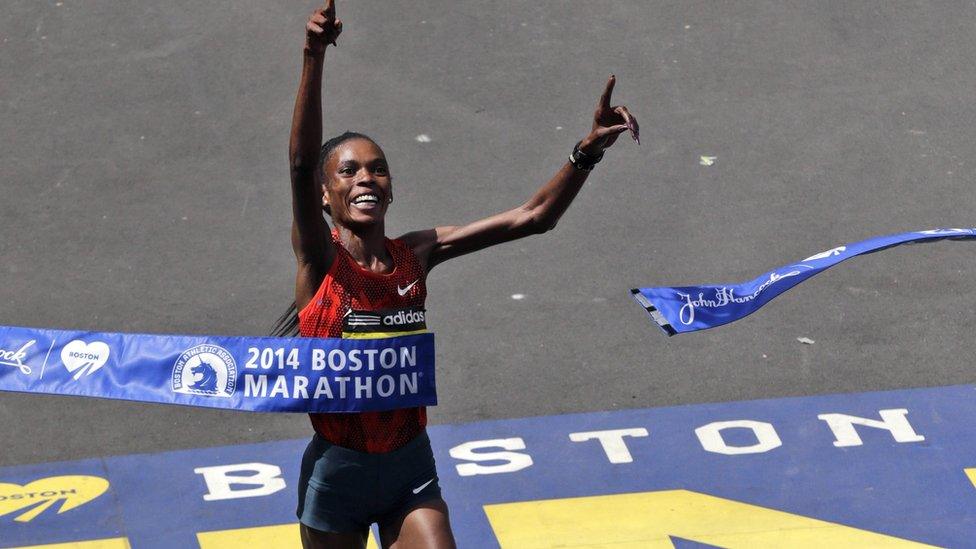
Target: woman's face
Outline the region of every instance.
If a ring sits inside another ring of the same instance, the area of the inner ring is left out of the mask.
[[[327,160],[324,167],[323,204],[330,207],[332,219],[337,223],[349,227],[373,225],[383,220],[392,197],[392,187],[390,174],[384,153],[375,143],[366,139],[355,138],[344,142],[337,146]]]

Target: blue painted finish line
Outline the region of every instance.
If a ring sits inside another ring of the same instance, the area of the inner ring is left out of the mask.
[[[498,537],[511,533],[511,526],[496,521],[491,505],[612,494],[690,491],[911,541],[950,547],[969,546],[976,537],[976,489],[965,471],[976,466],[976,387],[965,386],[590,413],[430,427],[443,491],[452,509],[452,521],[461,547],[499,547]],[[134,548],[198,547],[197,533],[295,522],[296,484],[304,439],[247,445],[116,457],[0,469],[0,547],[126,537]]]

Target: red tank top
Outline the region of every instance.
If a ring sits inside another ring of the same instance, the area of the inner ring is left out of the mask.
[[[393,260],[394,270],[387,274],[374,273],[359,266],[339,241],[337,233],[333,231],[332,237],[337,251],[335,259],[314,297],[299,314],[299,332],[302,337],[348,337],[353,331],[357,337],[369,336],[360,327],[350,326],[350,318],[356,318],[355,311],[375,311],[410,308],[423,310],[426,298],[425,271],[411,249],[398,240],[385,239],[385,245]],[[425,429],[427,421],[425,407],[418,407],[381,412],[347,413],[321,413],[309,414],[314,431],[331,443],[361,452],[376,453],[388,452],[403,446]],[[391,331],[383,327],[383,332]]]

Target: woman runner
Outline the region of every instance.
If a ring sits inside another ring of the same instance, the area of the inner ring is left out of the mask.
[[[579,191],[591,169],[625,130],[639,143],[639,124],[624,106],[611,106],[610,99],[616,79],[611,75],[599,101],[590,133],[579,142],[557,173],[524,204],[466,225],[448,226],[408,233],[392,241],[385,236],[384,217],[393,199],[391,173],[381,148],[367,136],[348,132],[322,143],[321,83],[326,46],[335,45],[343,26],[336,16],[334,0],[327,0],[325,7],[316,9],[307,20],[302,72],[294,112],[289,151],[294,220],[291,236],[298,267],[295,298],[301,337],[372,337],[359,320],[374,312],[405,311],[414,322],[402,327],[406,331],[423,330],[426,274],[437,264],[461,255],[552,229]],[[370,523],[377,523],[383,547],[455,547],[446,505],[440,492],[427,432],[424,407],[380,412],[310,415],[315,434],[303,456],[298,511],[303,547],[364,548]],[[331,218],[333,228],[330,232],[323,211]]]

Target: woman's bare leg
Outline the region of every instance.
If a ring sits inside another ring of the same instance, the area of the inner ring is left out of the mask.
[[[302,545],[304,549],[363,549],[366,547],[368,531],[360,533],[333,533],[316,530],[301,523],[300,528]]]
[[[456,545],[449,523],[448,505],[441,499],[434,499],[419,504],[395,519],[380,524],[380,535],[382,546],[388,549],[411,549],[415,548],[432,549],[455,549]]]

